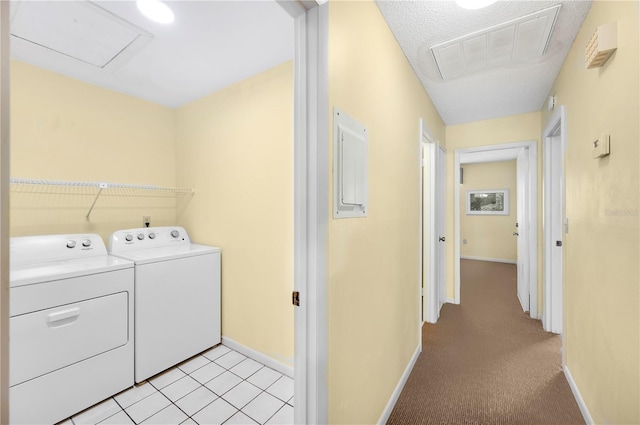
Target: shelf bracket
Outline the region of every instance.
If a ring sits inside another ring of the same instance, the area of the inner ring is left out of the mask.
[[[108,187],[107,183],[102,182],[98,184],[99,189],[93,202],[87,213],[86,218],[88,221],[90,218],[90,216],[102,192],[102,191]]]

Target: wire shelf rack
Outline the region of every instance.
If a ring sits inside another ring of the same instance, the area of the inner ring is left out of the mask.
[[[101,195],[132,196],[138,197],[143,196],[157,196],[170,197],[191,195],[195,195],[195,190],[190,188],[171,187],[141,184],[129,184],[98,181],[71,181],[21,178],[11,178],[10,181],[12,191],[27,191],[21,188],[29,186],[34,187],[39,186],[53,188],[63,193],[90,194],[95,196],[86,216],[88,220],[97,202]],[[50,191],[46,191],[43,193],[50,193]]]

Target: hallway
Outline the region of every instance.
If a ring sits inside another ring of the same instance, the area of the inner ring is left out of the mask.
[[[425,323],[423,327],[423,350],[387,423],[392,424],[583,424],[584,421],[561,368],[561,336],[544,332],[540,322],[529,318],[522,310],[516,296],[516,265],[461,259],[461,305],[444,304],[437,325]]]

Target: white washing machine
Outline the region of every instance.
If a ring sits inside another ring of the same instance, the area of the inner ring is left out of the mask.
[[[73,234],[10,238],[10,391],[10,424],[51,424],[56,423],[133,385],[134,328],[133,324],[134,288],[134,266],[132,262],[109,256],[104,243],[98,235]]]
[[[191,243],[187,233],[182,227],[153,227],[116,231],[111,236],[108,249],[111,254],[135,262],[135,382],[141,382],[215,345],[220,343],[220,248]]]

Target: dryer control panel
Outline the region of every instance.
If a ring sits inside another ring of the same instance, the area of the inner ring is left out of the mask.
[[[148,227],[120,230],[115,232],[110,236],[109,243],[109,253],[121,253],[134,250],[157,248],[181,245],[189,246],[191,243],[189,236],[184,228],[176,226],[166,226],[162,227]]]
[[[10,239],[11,265],[32,264],[80,259],[89,257],[102,256],[108,255],[104,242],[98,234],[60,234],[58,235],[42,235],[34,236],[14,237]]]

